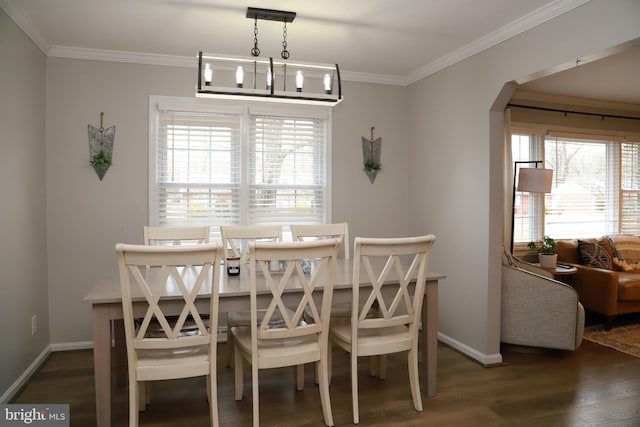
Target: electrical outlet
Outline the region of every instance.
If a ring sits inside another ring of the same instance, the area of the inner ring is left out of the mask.
[[[31,319],[31,331],[32,335],[35,335],[37,332],[37,315],[33,315]]]
[[[227,342],[227,331],[226,327],[219,327],[217,333],[217,342],[220,343]]]

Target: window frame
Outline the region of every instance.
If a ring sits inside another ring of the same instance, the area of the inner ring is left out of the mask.
[[[522,135],[530,137],[532,144],[540,144],[535,148],[530,148],[530,152],[537,149],[541,154],[541,158],[544,162],[542,167],[548,167],[546,161],[545,145],[549,138],[556,138],[568,141],[584,141],[588,143],[597,143],[604,144],[607,153],[605,174],[608,176],[603,184],[609,190],[604,194],[609,203],[608,207],[605,211],[605,217],[611,218],[615,216],[614,220],[604,219],[605,234],[630,232],[622,229],[623,223],[623,196],[626,191],[623,187],[622,175],[623,171],[622,147],[625,142],[639,146],[635,149],[640,152],[640,141],[627,141],[619,137],[607,135],[595,135],[575,134],[564,132],[555,132],[524,127],[513,126],[511,130],[510,149],[513,154],[513,136]],[[531,236],[532,241],[550,233],[546,229],[547,222],[544,209],[532,218],[530,228],[534,230],[541,230],[541,236]],[[524,248],[528,242],[517,240],[514,234],[514,248]],[[640,192],[640,189],[630,191]],[[590,237],[595,238],[600,237],[595,235]],[[613,156],[618,156],[616,161]],[[551,237],[563,238],[552,235]],[[556,179],[554,172],[554,184]],[[613,228],[606,225],[613,225]],[[639,230],[635,230],[637,235]]]
[[[170,110],[201,113],[241,114],[239,171],[240,175],[239,218],[239,225],[249,225],[249,192],[252,185],[249,181],[250,148],[250,137],[251,115],[279,116],[300,119],[308,118],[324,120],[323,130],[324,142],[323,152],[324,174],[324,191],[323,222],[328,223],[332,222],[332,111],[331,106],[303,105],[262,101],[197,99],[193,98],[150,95],[149,100],[149,153],[148,225],[156,226],[160,224],[158,205],[157,179],[158,169],[158,144],[160,120],[160,110]],[[201,225],[208,225],[212,227],[212,239],[220,238],[216,229],[219,224],[206,223]],[[288,223],[282,223],[284,230],[288,229]]]

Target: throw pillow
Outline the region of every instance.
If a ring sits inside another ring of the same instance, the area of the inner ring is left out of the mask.
[[[614,253],[613,262],[624,270],[626,271],[631,270],[640,269],[640,237],[632,235],[613,235],[609,237]]]
[[[579,250],[581,264],[592,267],[611,270],[612,268],[612,260],[605,248],[598,243],[579,240],[578,243],[578,252]]]

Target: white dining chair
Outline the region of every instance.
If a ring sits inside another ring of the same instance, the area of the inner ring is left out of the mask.
[[[183,246],[171,245],[161,246],[117,244],[116,249],[119,269],[127,355],[129,387],[129,427],[138,427],[138,413],[140,409],[140,402],[145,403],[145,384],[152,381],[205,376],[206,380],[212,426],[218,427],[216,365],[218,296],[219,268],[223,249],[217,244],[206,244]],[[210,326],[206,326],[195,304],[200,291],[210,292]],[[180,309],[177,317],[168,317],[168,307],[161,299],[171,293],[171,308]],[[148,326],[156,323],[161,326],[162,336],[155,334],[151,338],[147,333]],[[193,319],[198,331],[182,331],[187,318]],[[133,313],[145,313],[141,322],[136,321],[140,316]]]
[[[224,258],[232,257],[236,257],[240,258],[242,262],[246,263],[250,258],[250,254],[248,251],[248,244],[252,241],[282,241],[282,225],[249,225],[247,226],[220,226],[220,230],[222,239],[224,254]]]
[[[154,245],[171,244],[175,245],[188,244],[200,244],[209,242],[210,228],[209,226],[149,226],[144,226],[143,231],[144,245]]]
[[[290,228],[292,235],[292,239],[295,241],[303,241],[311,239],[342,237],[343,242],[342,247],[343,247],[344,259],[349,260],[350,258],[350,244],[348,227],[348,223],[342,223],[318,224],[291,224]]]
[[[352,285],[352,301],[360,301],[359,305],[353,304],[350,322],[333,324],[330,328],[330,338],[332,343],[350,353],[353,415],[353,424],[359,424],[358,389],[358,356],[376,356],[407,351],[409,378],[414,407],[418,412],[423,410],[420,390],[418,364],[418,339],[422,305],[431,249],[435,241],[435,235],[401,238],[355,238]],[[360,286],[361,282],[372,283],[370,288]]]
[[[258,226],[220,226],[220,229],[225,260],[231,257],[240,258],[242,264],[249,260],[251,256],[248,249],[250,242],[261,241],[279,242],[282,241],[282,225],[260,225]],[[232,326],[250,326],[250,313],[245,311],[227,313],[227,365],[232,367],[233,361],[233,345],[230,330]]]
[[[144,226],[143,231],[144,245],[179,245],[200,244],[209,243],[210,230],[210,226]],[[157,322],[152,322],[147,331],[148,337],[158,333],[162,334],[160,326]],[[193,322],[191,318],[188,318],[183,329],[185,332],[197,329],[197,325]],[[202,315],[204,322],[208,325],[208,316]]]
[[[277,243],[251,242],[250,285],[251,317],[250,326],[233,326],[230,331],[234,338],[235,400],[241,400],[243,395],[243,359],[250,363],[252,372],[253,426],[259,426],[259,370],[292,366],[302,366],[308,363],[319,363],[320,368],[319,389],[325,424],[332,427],[333,421],[329,392],[328,361],[328,330],[333,292],[335,264],[340,242],[338,238],[308,242],[287,242]],[[301,287],[303,292],[287,295],[289,302],[295,297],[295,303],[288,310],[283,301],[283,291],[289,286]],[[269,271],[268,264],[274,260],[283,261],[286,266],[284,272],[274,273]],[[304,273],[303,260],[315,260],[311,273]],[[311,320],[303,321],[303,313],[308,306],[312,314]],[[314,291],[321,296],[321,305],[317,304],[312,295]],[[262,294],[258,305],[258,294],[267,291],[266,302]],[[279,320],[275,326],[272,319]],[[264,314],[257,316],[261,310]]]
[[[343,248],[344,260],[350,260],[348,223],[315,224],[291,224],[290,227],[293,241],[302,241],[332,238],[340,238],[342,242],[341,247]],[[350,303],[339,304],[332,307],[332,323],[346,321],[350,317],[351,307]],[[316,369],[316,385],[319,377],[317,366]],[[372,374],[376,368],[376,365],[372,364]],[[310,314],[307,309],[305,316]]]

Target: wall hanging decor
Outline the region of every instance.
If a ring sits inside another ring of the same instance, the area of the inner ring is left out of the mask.
[[[104,129],[103,124],[104,112],[100,112],[100,128],[97,128],[91,125],[88,125],[89,144],[90,158],[90,162],[101,181],[112,163],[112,156],[115,132],[115,126]]]
[[[373,183],[379,170],[381,170],[381,138],[374,139],[374,131],[375,127],[371,127],[371,138],[370,140],[362,136],[362,145],[364,169],[369,178],[371,183]]]

